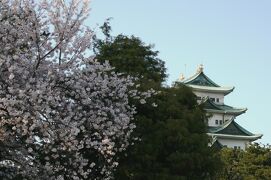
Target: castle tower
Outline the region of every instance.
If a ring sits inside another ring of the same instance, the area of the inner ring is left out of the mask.
[[[246,112],[248,108],[235,108],[224,104],[224,97],[234,90],[234,87],[224,87],[217,84],[210,79],[203,71],[203,65],[200,65],[195,75],[190,78],[179,80],[184,84],[192,88],[193,92],[197,97],[198,103],[203,104],[208,116],[208,134],[212,139],[211,146],[227,147],[245,149],[249,143],[261,138],[263,134],[254,134],[248,131],[242,127],[235,121],[236,117]]]

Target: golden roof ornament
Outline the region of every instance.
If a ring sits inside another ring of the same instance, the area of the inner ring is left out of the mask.
[[[180,74],[179,80],[182,81],[186,78],[185,77],[183,74]]]
[[[204,70],[203,65],[204,64],[200,64],[197,70],[198,74],[199,73],[203,72],[203,68]]]

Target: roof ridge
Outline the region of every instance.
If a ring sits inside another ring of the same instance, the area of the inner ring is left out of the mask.
[[[183,81],[183,83],[187,83],[185,82],[190,81],[196,78],[197,77],[202,73],[200,72],[196,72],[195,74],[188,78]]]
[[[239,128],[246,134],[250,136],[254,135],[256,135],[252,133],[244,128],[236,122],[234,120],[235,125]]]
[[[216,131],[217,132],[218,132],[226,128],[234,121],[234,117],[232,117],[232,118],[219,127]]]
[[[235,121],[235,118],[231,118],[233,119],[227,121],[227,122],[220,126],[212,132],[210,133],[218,133],[223,130],[227,128],[229,125],[233,123],[234,126],[243,133],[248,136],[253,136],[257,134],[254,134],[244,128]]]
[[[195,82],[199,82],[201,81],[203,82],[199,83],[201,86],[205,84],[204,83],[208,86],[213,87],[221,87],[221,86],[217,84],[206,75],[205,74],[203,71],[200,71],[198,72],[189,78],[187,78],[187,79],[182,82],[186,84],[187,84],[191,83],[192,85],[194,80],[195,81],[198,77],[199,79]],[[201,76],[203,77],[200,77]]]
[[[221,87],[221,86],[217,84],[213,81],[206,75],[205,74],[204,72],[201,72],[203,76],[213,84],[217,86],[217,87]]]

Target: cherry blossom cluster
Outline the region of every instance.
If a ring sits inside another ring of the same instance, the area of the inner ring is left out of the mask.
[[[25,0],[0,0],[0,7],[0,178],[7,179],[19,178],[34,179],[111,179],[113,170],[118,166],[117,154],[126,150],[131,138],[131,134],[135,126],[133,122],[133,116],[136,112],[135,108],[129,104],[129,98],[139,98],[141,103],[145,103],[145,99],[155,92],[153,90],[141,93],[137,91],[132,78],[118,75],[108,63],[100,64],[89,54],[93,32],[87,27],[83,25],[84,21],[88,16],[89,8],[89,1],[73,0],[68,1],[60,0],[41,0],[37,1]]]

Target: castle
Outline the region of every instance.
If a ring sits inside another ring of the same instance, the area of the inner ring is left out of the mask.
[[[197,97],[198,103],[202,104],[207,113],[208,121],[208,134],[211,138],[210,146],[215,146],[220,148],[225,147],[245,149],[249,143],[261,138],[263,134],[254,134],[245,129],[236,122],[236,117],[246,112],[248,108],[235,108],[224,104],[224,97],[234,90],[234,87],[224,87],[217,84],[210,79],[203,71],[203,67],[201,64],[195,75],[191,77],[186,79],[182,76],[178,80],[187,86],[189,86]]]

